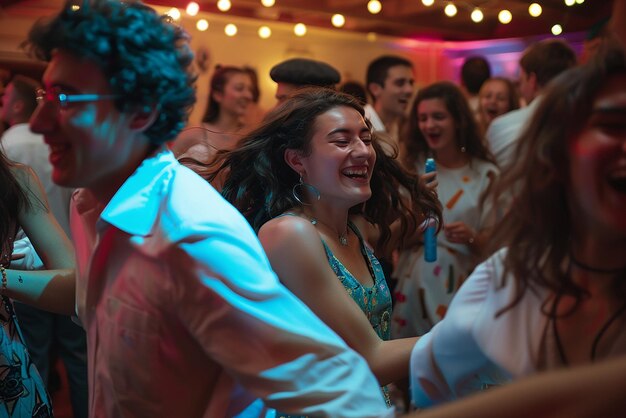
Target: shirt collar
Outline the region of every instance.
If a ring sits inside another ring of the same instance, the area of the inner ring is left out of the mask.
[[[102,212],[100,216],[102,220],[131,235],[145,236],[149,235],[156,220],[162,200],[162,196],[167,192],[168,185],[174,174],[174,168],[178,163],[172,152],[164,145],[157,150],[152,156],[144,160],[136,170],[123,184],[118,190]]]

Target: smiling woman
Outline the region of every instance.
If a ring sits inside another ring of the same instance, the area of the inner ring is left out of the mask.
[[[391,296],[375,252],[397,247],[400,241],[415,239],[424,213],[441,214],[436,199],[418,180],[401,169],[394,159],[381,152],[381,144],[364,119],[362,106],[350,96],[327,89],[303,89],[269,114],[263,125],[244,139],[237,150],[227,154],[219,164],[220,170],[230,169],[230,174],[224,185],[223,193],[247,218],[258,234],[272,265],[282,282],[353,348],[365,357],[382,385],[406,376],[410,351],[416,339],[390,340]],[[406,193],[404,197],[400,193],[401,187]]]
[[[486,132],[492,120],[499,116],[508,112],[519,108],[519,96],[515,87],[512,81],[506,78],[500,77],[494,77],[485,81],[481,87],[479,94],[478,121],[483,133]]]
[[[494,229],[492,248],[502,248],[476,269],[456,295],[446,317],[433,331],[419,341],[412,355],[413,400],[421,407],[463,396],[479,390],[540,371],[590,363],[626,354],[626,265],[623,258],[626,250],[626,55],[623,49],[608,44],[591,63],[566,71],[551,83],[520,141],[515,153],[519,157],[495,188],[495,193],[514,191],[513,205]]]
[[[0,405],[3,410],[12,411],[12,416],[35,416],[48,417],[52,416],[52,410],[45,385],[27,350],[11,298],[15,296],[13,290],[15,286],[29,286],[34,290],[37,285],[32,285],[30,272],[9,270],[16,234],[20,227],[24,229],[44,263],[46,269],[57,269],[34,273],[55,273],[61,276],[57,282],[63,281],[56,289],[63,289],[62,293],[52,294],[44,289],[38,289],[37,297],[30,301],[43,309],[60,311],[66,314],[73,305],[74,283],[69,276],[74,265],[72,254],[72,245],[50,211],[44,189],[39,180],[29,167],[9,161],[4,155],[0,153],[0,184],[4,197],[0,203],[0,240],[1,246],[0,263],[0,368],[4,371],[0,377]]]
[[[414,102],[402,138],[406,146],[405,165],[423,174],[425,159],[431,155],[435,158],[437,168],[438,196],[443,205],[444,234],[439,234],[437,241],[437,260],[433,262],[424,259],[424,246],[418,245],[401,251],[393,276],[398,280],[396,304],[392,326],[392,336],[397,337],[408,337],[423,334],[443,318],[456,291],[484,255],[484,251],[494,219],[494,212],[490,206],[480,204],[481,198],[488,192],[493,181],[498,176],[498,170],[483,142],[477,124],[466,100],[458,87],[448,82],[438,82],[421,89]]]

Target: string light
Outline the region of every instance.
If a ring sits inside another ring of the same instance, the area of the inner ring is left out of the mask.
[[[382,4],[380,0],[369,0],[367,5],[368,11],[372,14],[376,14],[382,12]],[[498,19],[501,24],[509,24],[512,20],[512,14],[509,10],[503,9],[498,14]],[[186,7],[186,13],[190,16],[195,16],[199,13],[200,7],[197,2],[191,0]],[[484,19],[484,14],[480,8],[476,7],[472,10],[470,17],[472,21],[476,23],[481,23]],[[533,17],[537,17],[541,15],[543,11],[540,3],[532,3],[528,8],[529,15]],[[334,14],[331,19],[332,26],[339,28],[344,26],[346,22],[345,17],[341,14]],[[444,13],[449,17],[455,17],[458,13],[458,9],[452,2],[448,2],[444,9]],[[307,32],[307,27],[303,23],[299,23],[294,26],[294,34],[299,37],[305,36]],[[218,9],[223,12],[229,11],[232,5],[230,0],[218,0],[217,5]],[[258,30],[258,34],[260,38],[265,39],[269,38],[272,33],[271,29],[267,26],[261,26]],[[227,24],[224,29],[226,35],[231,37],[236,35],[238,31],[237,25],[231,24]],[[181,20],[181,12],[175,7],[169,10],[166,14],[176,21]],[[200,31],[206,31],[209,26],[209,22],[204,19],[199,19],[196,24],[196,28]],[[551,27],[551,31],[554,36],[559,36],[563,31],[561,24],[556,24]],[[564,0],[565,5],[570,7],[576,4],[583,4],[585,0]],[[266,7],[271,7],[275,5],[275,0],[260,0],[261,4]],[[367,35],[367,40],[373,42],[377,40],[377,34],[370,31]],[[434,0],[420,0],[424,6],[429,7],[434,4]]]
[[[230,37],[232,37],[236,35],[238,31],[238,29],[236,25],[232,24],[227,24],[224,29],[225,34]]]
[[[511,22],[512,20],[512,15],[510,11],[505,9],[503,10],[501,10],[498,15],[498,20],[503,24],[507,24]]]
[[[528,10],[529,14],[533,17],[537,17],[541,15],[542,13],[542,7],[537,3],[533,3],[529,6]]]
[[[449,17],[454,17],[457,13],[458,11],[455,5],[451,3],[449,3],[445,6],[444,11],[444,13]]]
[[[343,15],[339,14],[334,14],[331,19],[331,22],[333,26],[339,28],[344,26],[345,24],[345,18]]]
[[[368,4],[367,5],[368,10],[371,14],[375,14],[379,13],[382,9],[382,5],[380,1],[378,0],[369,0]]]
[[[217,4],[217,8],[221,11],[223,12],[227,12],[231,7],[232,6],[230,0],[218,0]]]
[[[270,28],[267,26],[261,26],[258,30],[258,34],[261,39],[267,39],[271,36],[272,32]]]
[[[167,13],[168,16],[177,21],[178,20],[181,18],[181,15],[180,11],[176,8],[171,8]]]
[[[482,11],[478,8],[475,8],[472,12],[470,16],[472,21],[473,21],[476,23],[478,23],[482,21],[484,17],[484,15]]]
[[[299,23],[294,26],[294,34],[299,37],[306,35],[307,31],[307,27],[303,23]]]
[[[197,21],[196,26],[197,29],[202,32],[206,31],[209,27],[209,24],[207,20],[205,19],[201,19]]]
[[[196,16],[198,13],[200,8],[198,3],[194,2],[190,2],[187,6],[186,9],[186,13],[190,16]]]
[[[71,10],[75,12],[76,11],[80,10],[80,6],[78,5],[72,5],[71,8]]]

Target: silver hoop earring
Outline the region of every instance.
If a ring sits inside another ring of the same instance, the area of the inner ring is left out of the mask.
[[[320,194],[319,190],[312,185],[303,182],[302,174],[300,175],[299,182],[294,185],[292,189],[292,194],[294,198],[298,202],[303,205],[311,205],[311,203],[305,203],[304,195],[300,196],[304,188],[308,189],[315,197],[315,200],[318,201],[320,200]]]

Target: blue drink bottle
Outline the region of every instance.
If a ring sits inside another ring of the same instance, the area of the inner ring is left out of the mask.
[[[425,230],[423,235],[424,243],[424,260],[427,262],[432,262],[436,261],[437,257],[437,244],[436,229],[436,225],[429,225]],[[436,170],[436,166],[435,162],[433,158],[427,158],[425,164],[425,173],[429,173]]]

